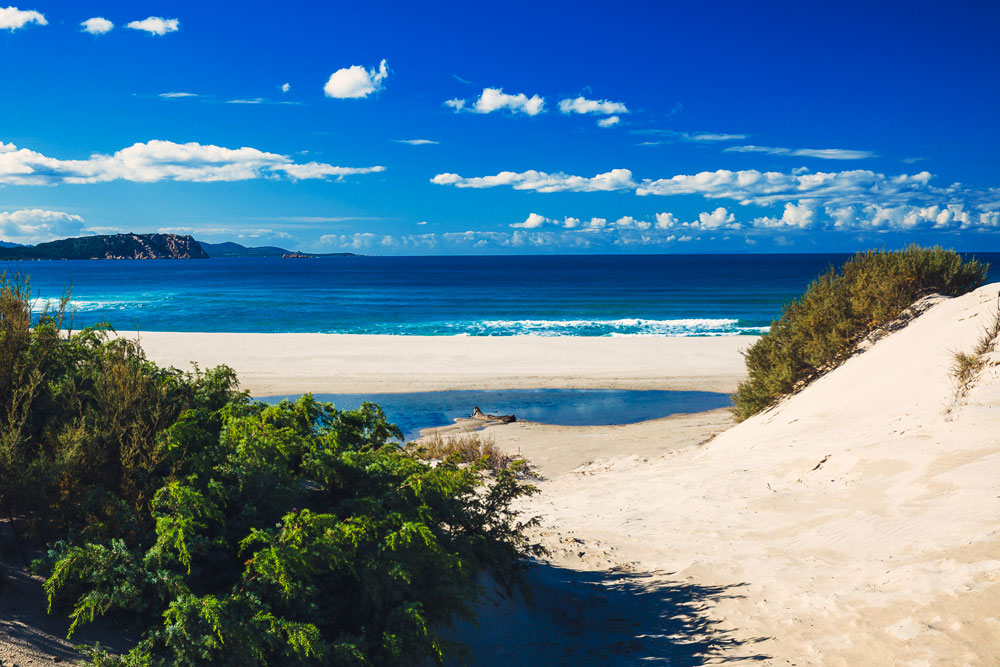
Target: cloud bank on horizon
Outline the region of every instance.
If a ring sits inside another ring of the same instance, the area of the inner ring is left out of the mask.
[[[73,8],[0,7],[0,60],[19,64],[5,71],[11,103],[0,111],[0,241],[35,242],[107,229],[185,229],[199,238],[287,239],[302,248],[360,250],[389,253],[823,250],[918,242],[1000,250],[1000,164],[992,157],[1000,146],[991,112],[1000,102],[1000,91],[979,84],[1000,67],[1000,54],[981,45],[1000,27],[1000,7],[972,15],[959,6],[914,19],[909,38],[882,30],[894,17],[844,8],[823,9],[808,40],[793,13],[745,14],[735,1],[722,8],[650,8],[640,21],[628,14],[574,17],[572,26],[553,8],[533,6],[531,22],[517,21],[519,2],[478,21],[478,31],[462,30],[471,15],[416,16],[393,2],[376,24],[363,8],[306,7],[293,17],[253,0],[238,14],[181,0],[168,16],[144,16],[121,2],[82,13]],[[787,58],[823,42],[823,36],[852,36],[855,47],[821,63]],[[927,104],[933,72],[947,72],[954,90],[964,91],[961,104]],[[761,21],[789,36],[786,44],[753,40],[746,27]],[[931,55],[912,46],[917,35],[934,36],[942,49]],[[701,53],[677,68],[679,53]],[[701,48],[709,37],[719,47],[710,53]],[[512,31],[527,48],[512,48]],[[266,228],[246,220],[273,220]]]

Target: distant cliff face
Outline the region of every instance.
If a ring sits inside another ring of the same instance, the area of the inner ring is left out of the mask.
[[[190,235],[162,234],[119,234],[111,236],[100,237],[104,242],[104,259],[204,259],[209,257],[197,242]]]
[[[11,248],[0,248],[0,259],[20,259],[25,260],[40,259],[205,259],[209,257],[192,236],[171,234],[117,234],[65,239],[30,246]]]

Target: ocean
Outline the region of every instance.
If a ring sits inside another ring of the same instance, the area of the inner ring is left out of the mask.
[[[709,336],[755,334],[765,331],[787,301],[800,294],[817,274],[848,257],[840,254],[784,254],[776,255],[704,255],[333,257],[312,259],[222,258],[205,260],[0,262],[0,270],[29,273],[39,307],[71,288],[75,328],[106,322],[118,330],[229,332],[313,332],[369,334],[506,336],[515,335],[556,336]],[[977,256],[994,265],[992,280],[1000,280],[1000,253],[984,253]]]

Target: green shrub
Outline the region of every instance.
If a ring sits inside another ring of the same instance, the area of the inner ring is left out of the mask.
[[[407,446],[411,453],[422,460],[429,461],[451,460],[459,464],[484,464],[487,470],[497,475],[501,470],[515,466],[526,474],[532,474],[531,468],[523,457],[513,455],[497,448],[493,434],[463,433],[445,438],[438,434],[419,442],[411,443]]]
[[[912,245],[901,252],[871,251],[857,254],[845,262],[839,271],[832,267],[811,283],[804,294],[784,307],[781,318],[773,322],[769,331],[744,353],[748,376],[733,396],[737,420],[744,420],[772,405],[782,397],[846,360],[864,338],[895,320],[918,299],[932,293],[955,296],[971,291],[985,283],[988,267],[974,259],[966,261],[956,252],[936,247],[927,249]]]
[[[0,504],[51,548],[34,566],[43,574],[51,611],[71,617],[71,631],[106,614],[138,631],[142,641],[125,656],[113,656],[98,647],[88,652],[95,665],[408,664],[425,658],[440,663],[451,648],[438,632],[456,617],[471,618],[478,572],[488,571],[509,587],[518,583],[525,556],[540,552],[523,535],[529,525],[511,507],[514,500],[536,491],[519,481],[516,463],[488,472],[486,460],[468,466],[449,460],[432,467],[399,445],[402,434],[373,403],[353,411],[340,411],[309,396],[272,406],[252,401],[237,389],[235,374],[226,368],[188,373],[151,364],[138,346],[97,328],[60,336],[65,304],[30,323],[30,290],[27,280],[0,275],[0,477]]]

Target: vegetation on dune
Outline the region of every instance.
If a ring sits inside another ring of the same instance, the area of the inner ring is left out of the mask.
[[[958,351],[953,354],[952,374],[956,381],[955,399],[956,403],[964,397],[976,382],[980,373],[985,367],[987,363],[987,356],[996,349],[1000,336],[1000,308],[999,306],[990,325],[984,328],[976,345],[970,353]]]
[[[272,406],[249,400],[229,368],[189,372],[161,368],[145,359],[139,346],[96,328],[61,336],[65,304],[32,320],[30,286],[25,279],[0,274],[0,505],[30,539],[49,544],[47,555],[32,565],[44,577],[52,612],[68,614],[75,628],[106,614],[140,632],[140,643],[123,657],[92,650],[96,665],[401,664],[427,659],[438,662],[453,648],[438,632],[453,619],[471,617],[476,575],[486,570],[508,586],[518,583],[524,556],[539,552],[523,535],[529,525],[510,508],[512,501],[535,490],[519,481],[516,464],[488,467],[484,459],[467,466],[449,458],[432,466],[398,444],[401,433],[373,403],[354,411],[340,411],[309,396]]]
[[[782,315],[745,354],[748,377],[733,396],[737,420],[744,420],[765,409],[811,380],[845,361],[865,338],[896,320],[918,299],[933,293],[956,296],[972,291],[986,281],[988,266],[974,259],[965,260],[958,253],[938,247],[923,248],[912,245],[902,251],[870,251],[854,255],[837,270],[832,267],[811,283],[804,294],[784,307]]]
[[[465,433],[444,438],[438,433],[423,441],[409,444],[407,449],[420,459],[430,461],[449,461],[459,464],[480,464],[495,475],[504,470],[510,469],[529,475],[534,474],[525,458],[512,455],[497,447],[492,434]]]

